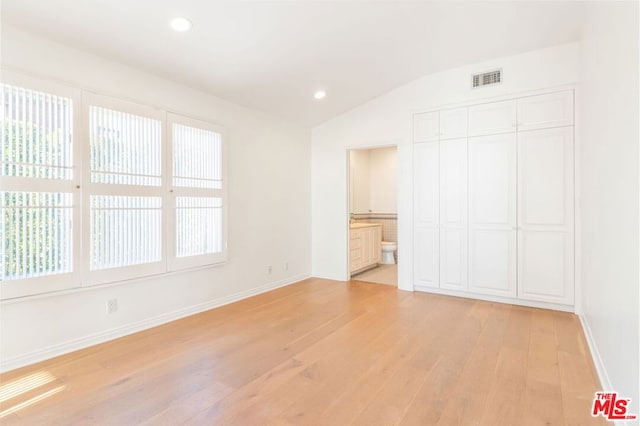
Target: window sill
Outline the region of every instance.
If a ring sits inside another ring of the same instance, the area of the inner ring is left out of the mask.
[[[160,277],[170,277],[192,272],[197,272],[203,270],[213,269],[227,265],[230,261],[227,259],[211,264],[186,268],[160,273],[147,275],[134,278],[110,282],[101,284],[87,285],[83,285],[76,287],[66,289],[10,298],[0,300],[0,306],[22,303],[40,299],[74,294],[108,288],[129,284],[135,284],[144,281]]]

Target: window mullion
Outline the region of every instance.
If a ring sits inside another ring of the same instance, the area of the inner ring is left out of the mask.
[[[43,179],[16,177],[2,176],[0,179],[0,186],[3,192],[6,191],[19,191],[42,192],[75,192],[76,186],[74,182],[67,180]]]

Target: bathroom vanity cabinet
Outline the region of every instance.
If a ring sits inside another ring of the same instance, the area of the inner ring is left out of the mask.
[[[350,242],[349,246],[350,250],[349,265],[351,274],[370,268],[378,264],[381,259],[381,246],[382,236],[381,225],[368,223],[355,223],[350,225]]]

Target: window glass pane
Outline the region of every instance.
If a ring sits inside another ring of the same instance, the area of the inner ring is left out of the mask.
[[[0,225],[0,237],[3,242],[0,249],[1,263],[0,277],[2,281],[70,272],[72,267],[72,193],[30,192],[1,192],[0,207],[2,218]]]
[[[222,252],[222,199],[214,197],[176,197],[176,241],[176,256],[181,257]]]
[[[133,196],[100,196],[90,196],[90,266],[91,270],[96,270],[156,262],[161,261],[162,217],[162,206],[161,197]]]
[[[0,160],[0,175],[5,176],[28,177],[55,179],[72,179],[72,146],[73,140],[72,103],[71,99],[4,84],[0,84],[0,129],[2,141],[2,148]]]
[[[156,186],[161,186],[161,121],[149,118],[94,106],[90,106],[90,154],[91,182],[99,183]]]
[[[173,185],[177,187],[210,188],[222,188],[221,137],[219,133],[173,123],[172,129],[173,149]]]

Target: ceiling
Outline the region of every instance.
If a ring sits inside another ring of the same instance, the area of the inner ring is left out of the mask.
[[[313,126],[423,75],[466,64],[578,40],[580,36],[583,6],[580,2],[421,2],[375,1],[279,1],[133,0],[2,0],[2,22],[96,54],[114,59],[242,105],[258,109],[307,126]],[[168,19],[183,15],[193,21],[193,29],[185,34],[169,30]],[[312,99],[316,88],[326,89],[327,97],[320,101]]]

